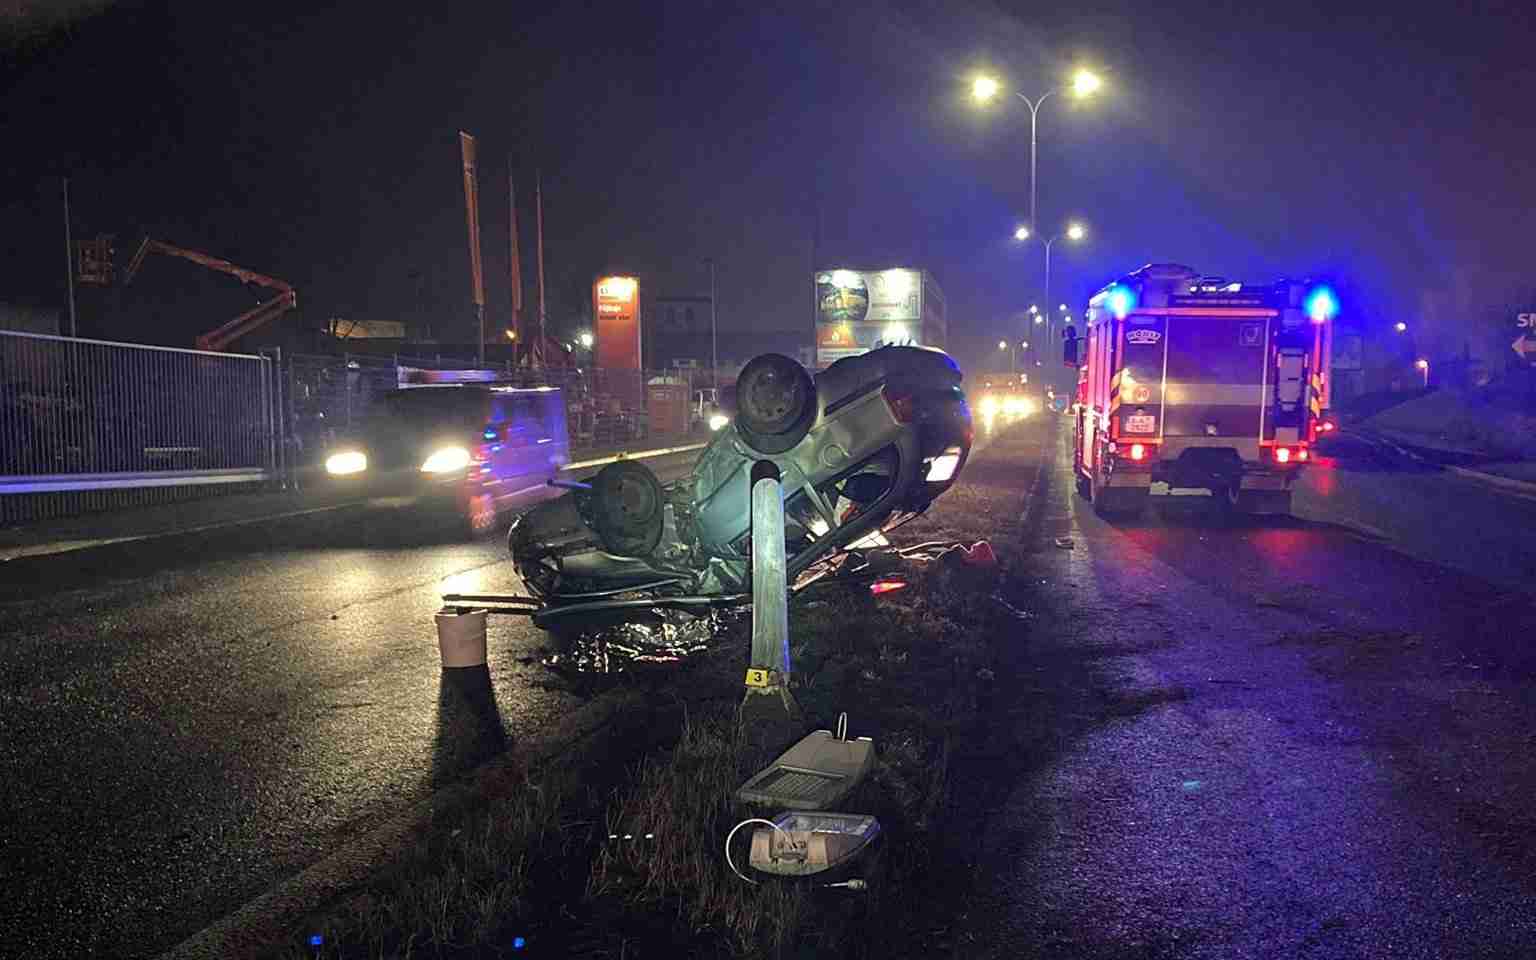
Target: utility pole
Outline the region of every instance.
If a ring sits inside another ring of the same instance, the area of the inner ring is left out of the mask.
[[[70,333],[71,338],[77,338],[77,322],[74,289],[74,254],[71,235],[71,229],[69,209],[68,178],[63,177],[63,208],[66,255],[66,269]]]
[[[718,390],[719,386],[718,371],[717,326],[716,297],[716,261],[711,257],[708,261],[710,269],[710,296],[712,363],[712,385],[716,391],[716,401],[718,404]]]
[[[541,172],[536,171],[536,208],[539,326],[535,355],[535,366],[542,368],[546,337],[546,315],[545,282],[542,204],[542,187]]]

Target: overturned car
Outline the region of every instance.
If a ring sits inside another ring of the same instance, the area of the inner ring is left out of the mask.
[[[839,571],[862,551],[885,545],[883,534],[917,516],[954,484],[971,450],[973,427],[957,364],[944,352],[930,348],[891,346],[839,361],[814,377],[788,357],[769,353],[751,360],[737,380],[737,417],[714,436],[688,477],[664,485],[639,461],[614,462],[587,483],[564,483],[571,491],[520,516],[509,531],[509,548],[536,625],[553,630],[661,610],[705,611],[750,599],[750,475],[754,462],[767,459],[779,468],[784,494],[787,578],[793,588]]]

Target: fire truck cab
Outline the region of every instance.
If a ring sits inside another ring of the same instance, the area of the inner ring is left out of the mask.
[[[1329,288],[1287,281],[1258,287],[1205,276],[1178,264],[1150,264],[1105,287],[1091,299],[1085,334],[1067,328],[1063,359],[1079,371],[1075,413],[1075,472],[1078,490],[1101,515],[1140,513],[1153,495],[1210,494],[1241,513],[1290,513],[1292,483],[1311,458],[1321,409],[1323,328],[1338,305]]]

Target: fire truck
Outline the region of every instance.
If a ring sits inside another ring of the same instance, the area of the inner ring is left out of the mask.
[[[1201,275],[1184,265],[1150,264],[1104,287],[1090,301],[1085,334],[1067,327],[1063,358],[1078,369],[1074,461],[1077,489],[1103,515],[1139,513],[1154,495],[1213,495],[1235,512],[1289,514],[1293,483],[1312,458],[1322,409],[1326,328],[1337,309],[1337,299],[1326,285],[1282,281],[1259,287]]]

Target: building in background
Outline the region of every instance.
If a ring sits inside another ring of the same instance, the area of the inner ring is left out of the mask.
[[[819,370],[844,357],[855,356],[885,344],[910,344],[947,348],[948,332],[944,297],[930,274],[921,269],[905,268],[866,270],[838,268],[817,271],[814,276],[816,292],[815,339],[815,366]]]
[[[660,296],[648,304],[647,312],[650,322],[647,334],[649,338],[646,360],[648,368],[692,367],[709,368],[712,357],[711,326],[711,305],[709,296]]]

